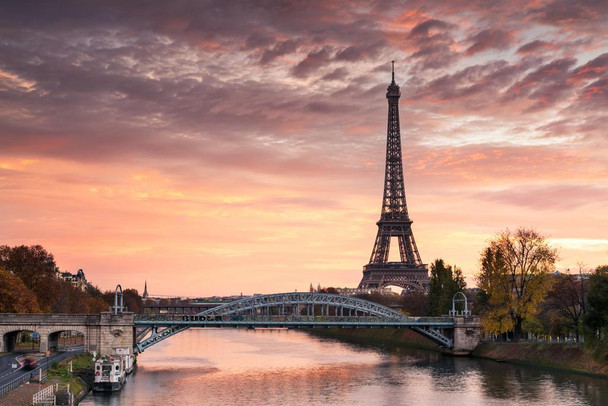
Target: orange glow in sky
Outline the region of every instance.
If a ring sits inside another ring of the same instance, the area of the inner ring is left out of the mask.
[[[92,1],[75,6],[51,1],[35,9],[17,3],[0,5],[0,204],[0,245],[40,244],[53,254],[61,270],[84,270],[89,281],[106,291],[119,284],[142,291],[145,279],[152,295],[204,296],[307,290],[309,285],[356,287],[371,253],[380,213],[384,171],[387,107],[385,95],[393,59],[402,94],[400,112],[407,203],[418,248],[425,263],[441,258],[460,267],[473,285],[480,253],[489,239],[504,228],[535,227],[560,251],[559,270],[608,264],[608,136],[608,11],[602,2],[508,0],[491,5],[460,0],[428,1],[356,3],[347,9],[330,0],[265,8],[248,2],[182,2],[178,7],[156,1],[143,12],[135,5]]]

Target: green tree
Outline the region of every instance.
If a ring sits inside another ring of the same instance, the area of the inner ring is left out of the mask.
[[[538,312],[539,303],[543,301],[551,287],[551,280],[549,273],[553,271],[555,262],[557,258],[557,251],[549,247],[544,236],[532,229],[520,228],[513,232],[507,230],[499,233],[482,253],[481,258],[481,270],[477,277],[478,287],[484,291],[487,296],[486,305],[482,313],[482,324],[487,331],[499,334],[512,330],[514,341],[520,341],[522,330],[522,324],[524,320],[533,316]]]
[[[387,294],[383,294],[378,292],[374,292],[369,294],[363,293],[365,294],[359,294],[355,295],[355,297],[366,300],[383,305],[389,307],[396,307],[400,306],[401,297],[399,294],[393,293]]]
[[[0,313],[39,313],[40,309],[36,298],[32,291],[25,285],[21,279],[4,269],[0,268]]]
[[[560,274],[555,276],[553,286],[547,298],[545,307],[549,310],[556,310],[561,318],[563,323],[568,331],[574,331],[578,343],[580,339],[580,331],[581,323],[585,315],[586,307],[586,297],[587,283],[582,273],[583,269],[580,267],[578,275],[566,274]]]
[[[608,264],[597,268],[594,274],[590,275],[588,286],[588,294],[587,299],[588,307],[588,311],[584,320],[586,326],[592,334],[589,338],[593,341],[606,341],[608,330]]]
[[[401,295],[401,306],[404,313],[411,316],[424,316],[428,315],[429,311],[429,307],[428,296],[426,293],[417,291],[412,291]]]
[[[466,290],[466,283],[460,269],[444,263],[443,259],[436,259],[431,265],[431,269],[429,293],[429,315],[434,316],[439,316],[448,313],[451,308],[452,298],[457,292]]]

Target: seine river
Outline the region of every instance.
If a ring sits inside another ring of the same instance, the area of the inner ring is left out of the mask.
[[[109,395],[89,394],[80,405],[353,405],[439,405],[443,406],[536,405],[608,405],[608,380],[473,359],[446,357],[437,353],[411,350],[381,350],[312,337],[302,332],[287,330],[193,330],[183,332],[152,347],[139,356],[137,370],[129,378],[121,392]]]

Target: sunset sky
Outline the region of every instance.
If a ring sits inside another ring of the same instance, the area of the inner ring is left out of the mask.
[[[608,2],[567,0],[421,1],[118,1],[2,1],[0,12],[0,245],[40,244],[53,254],[62,271],[84,270],[88,279],[102,289],[113,289],[117,283],[142,291],[146,279],[150,294],[195,296],[302,291],[313,285],[356,287],[370,256],[380,215],[384,170],[387,113],[386,88],[390,80],[390,61],[395,59],[396,81],[401,87],[400,115],[407,202],[417,244],[424,263],[439,258],[462,268],[472,286],[481,250],[498,231],[526,226],[545,234],[560,253],[558,269],[594,268],[608,261]]]

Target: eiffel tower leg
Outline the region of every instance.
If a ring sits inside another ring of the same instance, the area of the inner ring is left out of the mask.
[[[378,231],[373,250],[370,259],[370,263],[386,263],[388,260],[390,249],[390,232],[387,233],[384,228],[380,227]]]

